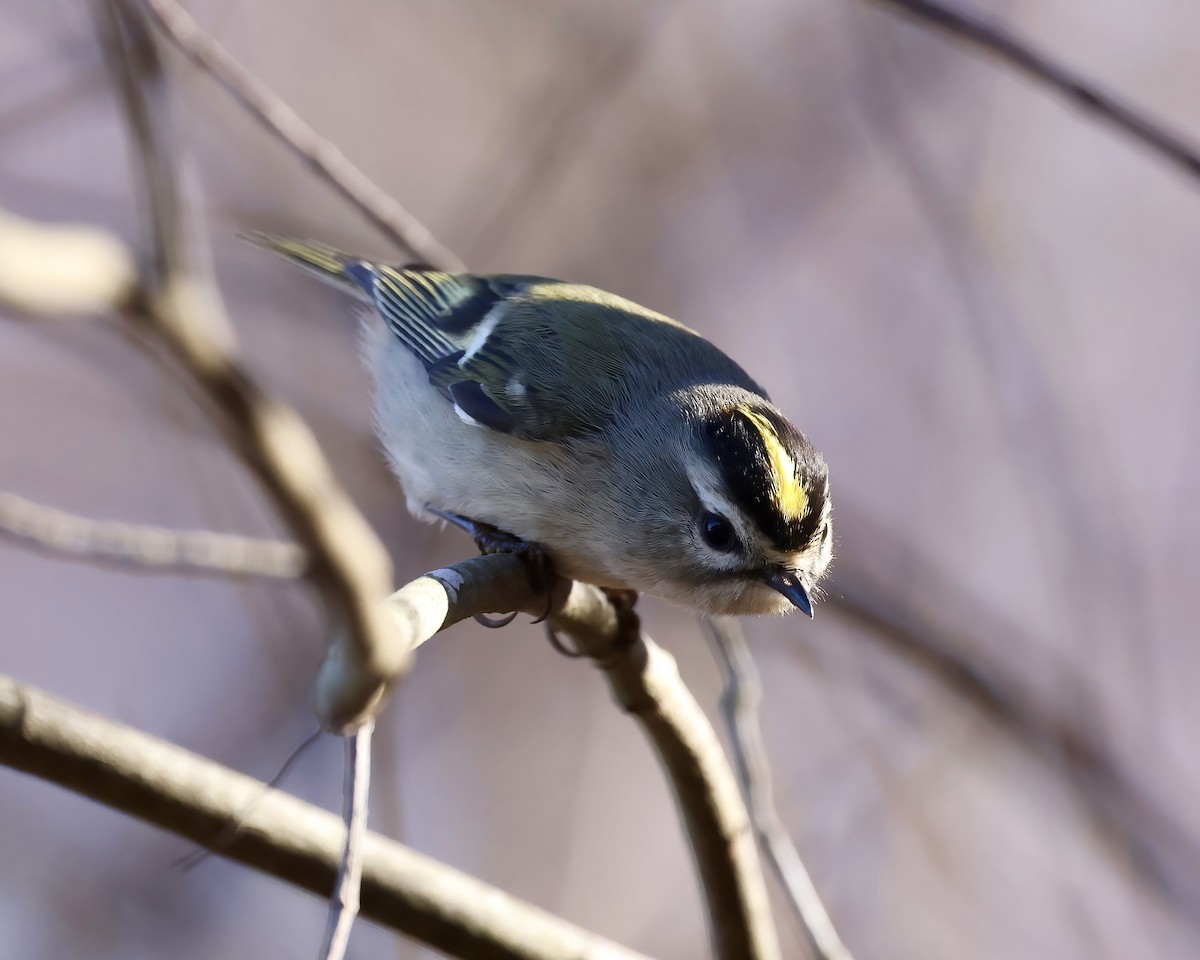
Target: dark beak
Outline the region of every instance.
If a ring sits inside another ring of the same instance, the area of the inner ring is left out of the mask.
[[[793,571],[780,568],[772,568],[764,576],[764,580],[768,585],[782,594],[798,608],[811,618],[814,616],[813,605],[806,589],[797,574]]]

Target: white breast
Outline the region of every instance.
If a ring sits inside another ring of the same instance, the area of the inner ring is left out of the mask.
[[[521,538],[548,546],[562,574],[598,583],[622,585],[587,552],[586,545],[596,543],[591,504],[581,499],[591,490],[584,465],[571,457],[561,445],[521,440],[481,426],[463,414],[430,384],[421,362],[388,331],[373,312],[364,317],[362,355],[376,385],[373,407],[376,428],[391,466],[403,488],[411,513],[429,522],[438,519],[427,512],[427,505],[492,524]]]

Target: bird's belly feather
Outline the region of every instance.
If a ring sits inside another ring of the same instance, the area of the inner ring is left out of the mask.
[[[597,543],[592,521],[595,516],[594,487],[586,464],[562,444],[521,439],[461,420],[451,403],[430,384],[421,362],[375,320],[364,318],[364,358],[375,379],[374,413],[377,431],[391,466],[403,488],[411,513],[424,520],[436,520],[425,508],[430,506],[491,524],[507,532],[545,547],[562,575],[606,586],[627,586],[589,551],[588,545]]]

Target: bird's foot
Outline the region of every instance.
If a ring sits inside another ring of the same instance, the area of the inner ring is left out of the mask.
[[[430,513],[460,528],[470,535],[482,555],[506,554],[518,557],[525,563],[532,588],[538,593],[544,594],[547,598],[546,610],[534,623],[542,622],[549,616],[552,600],[552,590],[556,577],[551,560],[543,548],[538,544],[530,542],[500,529],[491,524],[426,505],[425,509]],[[516,611],[497,621],[480,614],[474,619],[488,627],[502,627],[512,622],[516,615]]]
[[[639,596],[637,591],[625,588],[599,587],[601,591],[612,605],[616,613],[618,624],[618,633],[617,642],[612,652],[603,658],[593,657],[595,665],[606,670],[616,666],[630,647],[634,644],[640,635],[640,619],[635,609]],[[560,636],[552,623],[546,623],[547,636],[552,647],[560,654],[573,659],[585,656],[583,652],[567,645]]]

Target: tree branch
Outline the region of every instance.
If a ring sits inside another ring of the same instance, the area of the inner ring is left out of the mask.
[[[67,224],[49,225],[26,220],[0,208],[0,300],[22,313],[47,316],[88,316],[118,308],[128,300],[136,287],[137,275],[135,263],[127,248],[108,232],[90,226]]]
[[[0,534],[43,550],[87,561],[107,563],[144,570],[243,577],[251,576],[278,579],[294,579],[304,575],[308,564],[303,550],[294,544],[208,531],[184,531],[137,524],[98,520],[66,512],[30,501],[11,493],[0,491]]]
[[[592,585],[560,580],[552,589],[550,627],[572,638],[579,653],[591,658],[602,671],[618,704],[635,718],[651,742],[668,777],[682,815],[705,895],[711,936],[719,960],[776,958],[780,954],[749,818],[719,740],[703,712],[682,681],[673,657],[643,634],[630,605],[614,601]],[[475,558],[429,573],[398,590],[387,602],[397,635],[414,649],[444,628],[476,614],[516,609],[537,616],[545,612],[546,597],[532,587],[524,561],[514,556],[496,555]]]
[[[173,745],[85,711],[5,677],[0,677],[0,762],[46,780],[215,850],[218,854],[270,874],[322,897],[333,889],[346,828],[336,816]],[[365,916],[453,956],[485,960],[641,960],[645,958],[389,840],[368,833],[363,848],[362,912]],[[241,826],[231,837],[226,828],[233,822]]]
[[[361,908],[362,848],[366,831],[371,762],[371,745],[374,721],[369,719],[352,734],[343,738],[346,752],[344,795],[344,816],[346,839],[335,883],[325,938],[320,954],[321,960],[344,960],[353,922]]]
[[[311,432],[292,409],[266,395],[237,359],[233,333],[203,255],[201,219],[186,203],[183,160],[173,154],[179,141],[172,120],[166,77],[153,40],[131,0],[108,0],[100,14],[101,37],[138,150],[154,256],[143,290],[126,311],[149,334],[168,347],[212,403],[220,428],[258,477],[311,558],[313,577],[342,617],[344,628],[331,650],[345,676],[353,666],[356,681],[348,691],[323,688],[328,697],[318,700],[316,711],[326,725],[336,729],[351,728],[372,717],[407,664],[408,651],[392,642],[379,604],[392,588],[391,561],[376,535],[335,480]]]
[[[1200,179],[1200,148],[1139,108],[1108,91],[1091,79],[1064,66],[1029,42],[983,14],[933,0],[867,0],[877,6],[887,7],[940,31],[980,52],[989,55],[1011,69],[1062,96],[1082,111],[1117,129],[1194,179]]]
[[[336,145],[323,137],[252,73],[241,65],[211,37],[207,35],[175,0],[138,0],[146,13],[169,40],[204,73],[215,79],[255,119],[291,147],[302,160],[354,206],[378,229],[399,246],[412,252],[426,265],[453,272],[463,269],[461,261],[437,240],[426,227],[353,164]]]
[[[613,602],[595,587],[562,579],[553,586],[550,625],[566,635],[601,669],[617,702],[640,723],[667,774],[683,818],[707,900],[710,930],[718,960],[777,960],[779,952],[747,813],[715,732],[681,680],[674,659],[643,634],[630,606]],[[262,850],[264,825],[273,822],[266,804],[252,805],[244,791],[232,797],[226,790],[221,811],[179,808],[179,796],[164,801],[156,757],[172,748],[98,718],[84,720],[56,703],[32,729],[27,721],[28,702],[53,703],[42,694],[26,694],[10,681],[10,713],[4,721],[4,698],[0,695],[0,759],[189,837],[235,859],[276,872],[273,864],[292,855],[272,841]],[[398,639],[414,649],[446,627],[475,615],[512,607],[540,615],[547,599],[531,585],[525,562],[514,556],[496,555],[475,558],[426,574],[397,591],[385,605]],[[373,911],[371,840],[367,843],[362,902],[364,914],[379,919]],[[195,774],[183,777],[179,790],[203,807],[212,792],[197,789]],[[80,730],[90,733],[86,769],[78,770]],[[320,892],[331,888],[334,874],[322,872],[320,882],[293,881]],[[240,820],[241,828],[231,842],[222,828],[231,820]],[[323,669],[320,682],[328,682],[332,659]],[[31,740],[38,748],[35,761],[28,759]],[[335,830],[329,840],[331,850],[343,833]],[[109,758],[116,767],[95,768]],[[434,942],[409,926],[407,932]],[[328,855],[331,871],[337,856]]]
[[[728,618],[702,620],[702,625],[721,667],[725,682],[721,698],[722,712],[758,841],[785,892],[797,918],[819,960],[852,960],[852,956],[840,938],[812,880],[788,832],[781,821],[773,799],[771,770],[758,716],[762,695],[758,672],[739,621]]]

